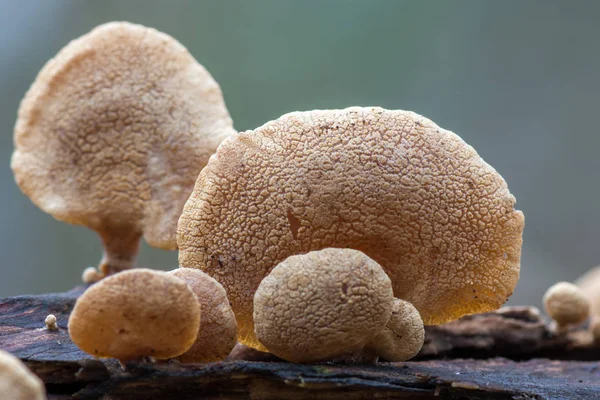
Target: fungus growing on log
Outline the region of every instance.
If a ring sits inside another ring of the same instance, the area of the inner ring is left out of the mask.
[[[21,103],[14,133],[15,148],[11,164],[18,186],[41,209],[62,221],[86,226],[100,234],[104,247],[104,256],[99,266],[102,277],[134,266],[141,236],[152,246],[169,250],[176,249],[176,227],[182,208],[192,189],[198,174],[223,139],[235,132],[219,86],[212,77],[179,42],[167,35],[150,28],[124,22],[113,22],[99,26],[87,34],[71,42],[43,67]],[[87,273],[86,279],[95,280],[100,277]]]
[[[296,112],[287,114],[254,130],[232,135],[222,143],[200,175],[179,221],[177,236],[180,266],[201,268],[220,282],[226,289],[238,322],[239,340],[246,345],[258,347],[252,320],[254,294],[263,278],[278,264],[290,256],[329,247],[358,249],[381,265],[391,280],[395,296],[413,304],[426,324],[437,324],[469,314],[493,310],[502,305],[512,293],[518,280],[524,220],[522,212],[514,210],[515,198],[511,195],[503,178],[457,135],[412,112],[353,107],[343,110]]]
[[[185,268],[180,268],[169,272],[169,274],[185,281],[197,297],[201,312],[201,323],[197,338],[191,348],[177,358],[180,362],[189,363],[212,362],[225,359],[237,343],[237,323],[225,291],[221,284],[207,274],[197,269]]]
[[[283,359],[298,363],[307,363],[329,360],[346,355],[359,352],[385,327],[390,318],[394,301],[391,282],[380,265],[359,251],[348,249],[336,249],[330,248],[301,255],[291,256],[275,267],[259,285],[254,298],[254,319],[256,336],[268,351]]]
[[[70,315],[68,325],[69,334],[74,343],[82,350],[94,356],[102,358],[112,357],[124,362],[149,357],[157,359],[169,359],[181,355],[191,347],[196,339],[200,325],[200,308],[197,297],[185,281],[165,272],[145,269],[131,269],[106,278],[86,290],[78,299]]]
[[[557,331],[562,332],[570,325],[574,325],[581,324],[589,318],[590,312],[590,302],[586,295],[576,286],[568,282],[559,282],[550,287],[546,292],[543,298],[544,307],[549,316],[555,321]]]

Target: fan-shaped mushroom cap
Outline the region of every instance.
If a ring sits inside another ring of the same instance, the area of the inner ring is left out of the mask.
[[[559,329],[566,327],[568,325],[572,325],[582,323],[589,317],[590,307],[589,299],[582,292],[577,286],[568,282],[559,282],[550,287],[546,292],[543,298],[544,306],[548,314],[557,324]]]
[[[400,299],[395,299],[391,317],[384,329],[367,344],[367,349],[388,361],[397,362],[408,360],[416,356],[423,346],[425,333],[424,330],[423,322],[416,308],[409,303]]]
[[[254,312],[255,330],[258,340],[273,354],[288,361],[306,363],[327,360],[360,350],[386,325],[392,312],[393,300],[391,281],[379,264],[357,250],[330,248],[288,258],[275,267],[259,285],[254,298]]]
[[[515,201],[502,177],[479,157],[475,150],[453,133],[442,129],[429,120],[412,112],[353,107],[343,110],[296,112],[285,115],[254,130],[234,135],[225,140],[200,174],[194,190],[186,204],[178,226],[179,261],[181,266],[200,268],[218,280],[226,288],[238,321],[239,340],[250,346],[256,345],[252,325],[252,298],[262,278],[277,264],[291,255],[329,247],[350,248],[362,251],[381,265],[392,280],[395,296],[414,304],[427,324],[443,323],[466,314],[497,309],[511,295],[519,277],[523,214],[513,208]]]
[[[225,359],[237,343],[237,323],[225,290],[216,280],[198,269],[180,268],[170,272],[170,274],[185,281],[196,295],[200,305],[202,322],[195,342],[190,349],[178,357],[181,362],[188,363],[211,362]]]
[[[114,357],[124,362],[150,356],[157,359],[166,359],[179,356],[190,348],[196,339],[200,324],[200,308],[197,298],[186,282],[165,272],[142,269],[132,269],[111,276],[90,287],[79,297],[69,318],[68,329],[73,342],[82,350],[97,357]]]
[[[576,281],[576,283],[579,288],[584,295],[587,296],[590,302],[590,314],[600,317],[600,265],[587,272]]]
[[[234,131],[218,85],[210,75],[179,42],[167,35],[150,28],[123,22],[103,24],[82,37],[71,42],[43,67],[21,103],[14,134],[15,148],[12,159],[12,168],[19,187],[38,207],[62,221],[87,226],[100,234],[105,246],[104,272],[113,272],[130,267],[135,260],[141,234],[151,246],[174,250],[177,220],[199,173],[222,140]]]
[[[0,398],[8,400],[42,400],[46,399],[45,390],[44,386],[41,380],[35,375],[18,359],[7,352],[0,350]]]

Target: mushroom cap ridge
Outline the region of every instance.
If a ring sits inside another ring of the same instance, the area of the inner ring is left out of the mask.
[[[319,110],[287,114],[256,129],[234,135],[225,140],[199,175],[195,188],[186,204],[178,226],[179,261],[181,266],[200,268],[218,280],[226,289],[238,321],[239,340],[250,347],[257,344],[252,325],[252,299],[258,285],[274,266],[291,255],[332,247],[359,249],[380,264],[392,280],[395,296],[414,304],[426,324],[443,323],[467,314],[497,309],[511,295],[518,280],[524,219],[522,212],[514,210],[515,197],[511,195],[503,178],[457,135],[441,128],[422,116],[408,111],[353,107],[343,110]]]
[[[125,271],[110,276],[88,288],[77,300],[68,320],[68,329],[70,337],[78,347],[89,354],[103,358],[110,357],[125,361],[148,357],[159,359],[169,359],[180,355],[189,349],[196,339],[200,325],[201,312],[197,297],[185,281],[162,271],[138,268]]]
[[[105,237],[131,234],[134,244],[141,234],[151,246],[172,250],[176,248],[176,230],[177,220],[199,173],[224,137],[234,132],[231,119],[225,106],[220,88],[211,76],[180,43],[168,35],[153,29],[125,22],[112,22],[97,27],[87,34],[71,42],[43,67],[21,103],[14,133],[15,148],[11,164],[17,183],[21,189],[38,207],[60,220],[89,227]]]
[[[385,327],[390,318],[394,302],[391,281],[380,266],[362,252],[350,249],[329,248],[300,255],[291,256],[279,264],[262,281],[254,296],[254,319],[256,336],[268,351],[285,360],[300,363],[308,363],[329,360],[359,351]]]

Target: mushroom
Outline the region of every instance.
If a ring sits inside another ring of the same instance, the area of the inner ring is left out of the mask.
[[[283,359],[298,363],[309,363],[329,360],[349,354],[359,352],[386,326],[392,313],[393,297],[391,281],[379,265],[360,251],[329,248],[290,257],[278,264],[260,284],[254,296],[254,326],[257,338],[270,352]]]
[[[201,173],[179,221],[177,236],[180,266],[202,269],[220,282],[226,289],[238,321],[239,340],[248,346],[258,347],[252,324],[253,296],[262,279],[278,264],[289,256],[329,247],[358,249],[380,264],[391,279],[395,296],[411,303],[417,308],[425,324],[443,323],[467,314],[495,310],[512,294],[519,275],[524,214],[513,209],[515,201],[502,177],[479,157],[475,150],[453,133],[442,129],[426,118],[408,111],[353,107],[343,110],[296,112],[287,114],[254,130],[233,135],[224,141]]]
[[[590,312],[592,315],[600,317],[600,265],[588,271],[575,282],[583,294],[587,296],[590,301]]]
[[[589,299],[581,291],[577,286],[568,282],[559,282],[550,287],[546,292],[543,298],[543,302],[547,313],[555,322],[557,331],[562,332],[570,325],[576,325],[582,323],[587,320],[590,314],[590,306]]]
[[[0,350],[0,398],[10,400],[44,400],[46,397],[44,385],[40,379],[35,375],[17,358],[5,351]]]
[[[366,349],[388,361],[395,362],[405,361],[410,359],[417,355],[423,346],[425,334],[424,329],[423,322],[417,310],[412,304],[400,299],[395,298],[391,317],[385,328],[374,338],[367,344]]]
[[[94,356],[103,358],[112,357],[124,362],[149,357],[156,359],[169,359],[181,355],[191,347],[196,339],[200,324],[200,307],[196,296],[186,282],[165,272],[145,269],[132,269],[111,276],[88,288],[77,300],[68,322],[68,329],[72,340],[80,349]]]
[[[592,334],[593,339],[595,344],[600,346],[600,318],[595,316],[592,320],[591,326],[590,327]]]
[[[87,34],[71,42],[43,67],[21,103],[14,133],[15,148],[11,164],[17,183],[23,192],[41,209],[62,221],[86,226],[100,234],[104,247],[104,255],[100,265],[101,274],[106,275],[133,267],[142,235],[151,246],[169,250],[176,249],[176,225],[183,206],[191,191],[198,174],[223,139],[234,131],[218,85],[210,75],[179,42],[167,35],[150,28],[123,22],[113,22],[99,26]]]
[[[180,361],[186,363],[212,362],[225,359],[237,343],[237,324],[226,293],[222,285],[208,275],[197,269],[181,268],[171,271],[169,274],[185,281],[196,295],[200,306],[202,322],[195,342],[189,350],[176,358]]]
[[[52,331],[56,331],[58,330],[57,319],[55,315],[51,314],[49,314],[45,319],[45,323],[46,329]]]

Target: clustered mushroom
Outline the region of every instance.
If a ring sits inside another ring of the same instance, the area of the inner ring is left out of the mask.
[[[98,270],[92,266],[83,272],[83,282],[92,283],[112,274],[89,288],[77,301],[67,325],[72,339],[83,350],[94,355],[128,361],[148,357],[198,363],[223,359],[238,341],[295,362],[311,362],[369,352],[391,361],[408,360],[418,352],[424,341],[423,323],[438,324],[467,314],[497,309],[511,295],[518,280],[524,220],[503,178],[458,136],[409,111],[354,107],[341,110],[321,110],[289,113],[250,132],[235,132],[218,84],[178,41],[161,32],[125,22],[104,24],[69,44],[46,64],[21,103],[15,130],[15,148],[11,164],[19,187],[35,204],[58,219],[95,229],[104,244],[104,255]],[[132,269],[142,236],[151,246],[179,250],[180,269],[168,273],[141,269]]]
[[[5,351],[0,350],[0,398],[10,400],[46,400],[45,388],[41,380],[35,375],[17,358]]]
[[[559,333],[564,332],[569,326],[580,324],[587,320],[590,314],[590,302],[586,295],[574,284],[567,282],[559,282],[550,287],[546,292],[543,298],[544,307],[556,326],[552,328]]]
[[[112,22],[97,27],[89,33],[71,42],[43,67],[21,103],[14,133],[15,148],[11,164],[18,186],[38,207],[62,221],[86,226],[100,234],[104,247],[104,255],[99,267],[100,272],[86,271],[84,279],[89,282],[133,266],[142,235],[150,245],[169,250],[176,249],[176,225],[184,203],[188,197],[198,174],[223,139],[235,132],[219,86],[205,68],[198,63],[182,45],[170,36],[153,29],[125,22]]]
[[[389,360],[402,361],[413,357],[422,347],[424,336],[423,326],[420,316],[412,306],[410,311],[403,305],[408,303],[394,300],[391,281],[379,264],[358,250],[329,248],[301,255],[291,256],[279,264],[261,282],[254,296],[254,320],[257,339],[273,354],[288,361],[308,363],[328,360],[359,353],[367,349]],[[420,321],[420,333],[418,327]]]
[[[394,296],[411,303],[418,311],[425,324],[443,323],[466,314],[494,310],[504,303],[511,294],[518,280],[524,219],[521,212],[514,209],[515,198],[511,195],[503,178],[457,135],[441,128],[422,116],[406,111],[353,107],[342,110],[320,110],[287,114],[254,130],[232,135],[223,142],[202,171],[179,220],[177,236],[180,266],[202,269],[221,283],[226,289],[238,321],[239,340],[249,346],[260,348],[253,325],[253,299],[258,286],[274,267],[291,256],[325,248],[349,248],[361,251],[382,266],[391,280]]]
[[[68,331],[73,342],[82,350],[97,357],[112,357],[124,362],[150,357],[161,360],[179,356],[188,350],[195,342],[201,322],[201,312],[197,297],[186,282],[165,272],[145,269],[131,269],[106,278],[87,289],[77,300],[68,322]]]

